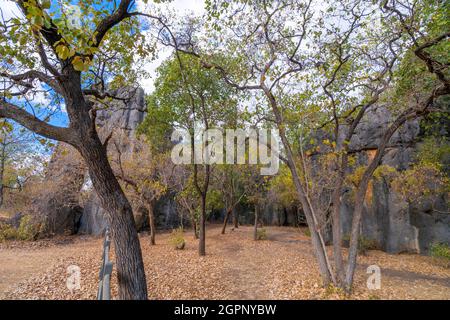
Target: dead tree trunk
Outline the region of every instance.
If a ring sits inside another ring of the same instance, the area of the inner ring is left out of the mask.
[[[232,211],[233,213],[233,224],[235,229],[237,229],[239,226],[238,214],[236,210],[235,209],[234,207]]]
[[[5,190],[4,183],[5,166],[6,160],[6,145],[5,143],[1,143],[1,151],[0,158],[1,156],[0,163],[0,207],[4,206],[3,205],[4,199],[4,188]]]
[[[229,210],[227,210],[225,214],[224,220],[221,232],[221,234],[225,234],[226,229],[230,215],[231,211]]]
[[[202,195],[201,198],[201,211],[199,227],[199,255],[201,256],[205,256],[206,254],[206,195]]]
[[[258,230],[258,222],[259,216],[258,218],[259,212],[259,206],[257,205],[255,205],[255,212],[254,229],[253,238],[255,241],[258,240],[257,232]]]
[[[149,218],[150,236],[150,243],[151,245],[155,245],[156,243],[155,239],[156,235],[156,226],[154,212],[153,204],[151,202],[147,207],[148,214]]]

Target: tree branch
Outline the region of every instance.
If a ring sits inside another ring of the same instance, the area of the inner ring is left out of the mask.
[[[125,19],[132,16],[127,12],[129,7],[133,0],[122,0],[119,5],[116,11],[102,20],[97,27],[94,33],[95,35],[95,42],[93,46],[98,47],[106,34],[110,29]]]
[[[73,145],[75,144],[75,136],[72,130],[73,129],[54,126],[47,123],[32,115],[28,112],[21,108],[4,100],[0,100],[0,117],[7,118],[12,120],[16,122],[30,130],[40,135],[50,139],[66,142],[67,143]]]
[[[18,85],[20,85],[28,88],[32,88],[32,84],[24,81],[28,80],[32,80],[36,79],[47,84],[56,92],[62,95],[62,91],[60,86],[57,81],[44,73],[36,70],[30,70],[21,74],[11,75],[5,72],[0,72],[0,76],[9,79]]]

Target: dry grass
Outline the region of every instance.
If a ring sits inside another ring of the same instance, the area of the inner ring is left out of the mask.
[[[197,253],[197,242],[189,231],[186,235],[186,250],[176,250],[168,243],[169,233],[157,234],[157,246],[151,246],[147,235],[140,236],[146,270],[149,294],[151,299],[368,299],[450,299],[450,270],[434,265],[431,258],[417,255],[391,255],[378,251],[370,251],[367,256],[360,257],[355,283],[354,295],[347,297],[336,290],[322,288],[320,278],[309,240],[302,230],[290,228],[267,227],[268,241],[252,241],[252,227],[241,227],[233,231],[228,230],[226,235],[219,235],[221,229],[211,225],[207,231],[207,256],[199,257]],[[11,278],[6,287],[0,284],[0,297],[12,299],[95,299],[102,246],[102,239],[71,237],[67,244],[47,242],[43,245],[35,244],[34,248],[25,243],[0,247],[0,281]],[[66,288],[67,267],[72,264],[81,267],[81,289],[72,293]],[[367,290],[366,285],[367,278],[366,267],[374,264],[380,266],[382,274],[381,290]],[[113,296],[117,296],[117,287],[113,277]],[[16,258],[8,261],[7,256]]]

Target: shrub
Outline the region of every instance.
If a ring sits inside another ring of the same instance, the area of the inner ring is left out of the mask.
[[[266,229],[262,228],[263,229],[258,229],[257,232],[257,240],[266,240],[267,238]]]
[[[17,230],[11,226],[7,224],[0,224],[0,242],[2,242],[6,240],[12,240],[17,238]]]
[[[368,250],[373,250],[380,249],[376,240],[366,238],[362,236],[360,238],[359,236],[359,241],[358,248],[361,254],[365,254]]]
[[[346,294],[344,290],[335,286],[331,284],[326,287],[324,292],[323,295],[323,299],[337,298],[342,299],[346,299]]]
[[[442,243],[433,243],[430,248],[430,252],[431,258],[432,256],[435,261],[435,262],[444,267],[449,268],[450,268],[450,247],[448,244]]]
[[[26,240],[28,241],[35,240],[36,237],[39,229],[37,225],[32,221],[32,217],[29,215],[24,215],[20,221],[20,224],[17,230],[17,239],[22,240]]]
[[[169,239],[169,243],[173,246],[178,250],[183,250],[185,246],[185,242],[183,234],[183,228],[173,229]]]
[[[0,242],[7,240],[23,240],[30,241],[35,240],[39,230],[37,225],[32,221],[32,217],[30,215],[26,215],[21,218],[20,223],[18,228],[14,228],[14,227],[8,224],[0,224]]]
[[[311,237],[311,232],[309,228],[306,228],[303,232],[304,235],[308,237]]]

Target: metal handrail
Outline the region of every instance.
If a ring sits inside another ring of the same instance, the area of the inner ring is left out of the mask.
[[[103,252],[102,263],[99,274],[99,285],[98,289],[97,300],[110,300],[111,294],[111,290],[110,285],[111,275],[113,268],[113,263],[109,261],[110,242],[110,233],[107,227],[105,234],[105,238],[103,248]]]

